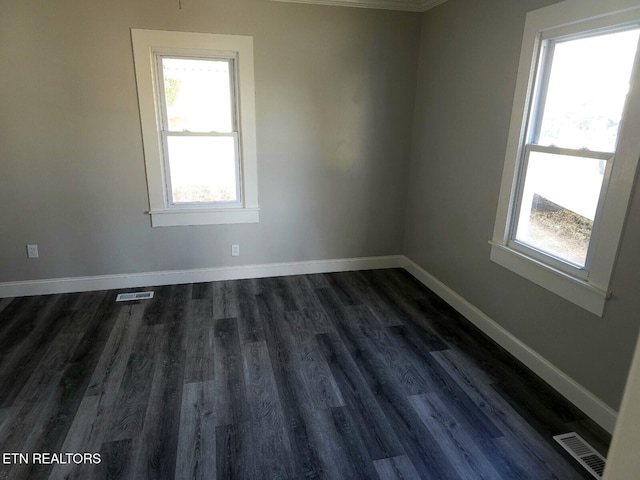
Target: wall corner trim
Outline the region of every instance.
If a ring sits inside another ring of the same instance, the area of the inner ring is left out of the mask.
[[[607,431],[612,434],[617,418],[617,412],[534,350],[525,344],[476,307],[417,264],[408,258],[404,256],[402,266],[418,280],[440,297],[488,336],[520,361]]]

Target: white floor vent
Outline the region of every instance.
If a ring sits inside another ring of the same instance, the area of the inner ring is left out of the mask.
[[[145,292],[138,292],[124,293],[118,294],[116,298],[116,302],[130,301],[135,300],[142,300],[149,299],[153,298],[154,292],[152,291],[147,291]]]
[[[606,460],[580,436],[574,432],[567,433],[552,437],[596,478],[600,479],[603,475]]]

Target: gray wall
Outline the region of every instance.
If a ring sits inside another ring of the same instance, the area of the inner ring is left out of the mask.
[[[405,239],[405,254],[473,304],[518,338],[614,408],[618,409],[638,331],[640,306],[639,284],[640,276],[640,195],[634,196],[612,284],[614,295],[603,318],[596,317],[490,261],[488,241],[492,236],[526,12],[556,2],[541,0],[484,0],[451,0],[423,15],[412,155]]]
[[[401,254],[406,187],[420,22],[419,14],[303,5],[256,0],[182,0],[183,10],[178,10],[178,0],[59,0],[54,2],[0,0],[0,246],[0,281],[10,281],[364,256]],[[130,36],[131,27],[250,35],[254,36],[259,184],[261,223],[246,225],[150,228],[148,206]],[[26,260],[26,243],[39,244],[40,260]],[[241,245],[240,258],[230,258],[231,242]]]
[[[489,247],[495,216],[525,12],[548,4],[554,0],[451,0],[422,15],[416,14],[271,2],[263,0],[183,0],[183,11],[178,11],[178,0],[60,0],[53,2],[0,0],[0,239],[0,281],[10,281],[404,253],[614,408],[618,408],[638,328],[640,237],[640,198],[635,194],[613,282],[614,296],[602,320],[490,262]],[[255,44],[256,95],[261,223],[253,225],[152,228],[144,213],[148,207],[129,29],[133,27],[253,35]],[[41,259],[26,260],[25,243],[38,243]],[[243,256],[230,258],[230,243],[240,243]]]

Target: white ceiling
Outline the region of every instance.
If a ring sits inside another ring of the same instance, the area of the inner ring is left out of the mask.
[[[423,12],[440,4],[448,0],[272,0],[275,1],[298,3],[303,3],[324,5],[343,6],[392,10],[418,12]]]

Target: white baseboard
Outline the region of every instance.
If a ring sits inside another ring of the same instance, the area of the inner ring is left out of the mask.
[[[290,275],[388,268],[400,268],[405,257],[399,255],[391,256],[366,257],[267,264],[170,271],[150,272],[50,279],[0,283],[0,298],[92,291],[204,282],[250,278],[258,278]]]
[[[404,268],[422,283],[433,291],[496,342],[519,360],[609,432],[613,431],[618,414],[598,398],[518,339],[466,300],[412,261],[401,255],[387,256],[324,260],[185,270],[138,273],[0,283],[0,298],[142,287],[276,276],[388,268]]]
[[[518,339],[473,305],[408,258],[404,257],[402,267],[406,270],[450,305],[488,336],[524,364],[567,399],[580,409],[608,432],[612,434],[618,413],[535,351]]]

